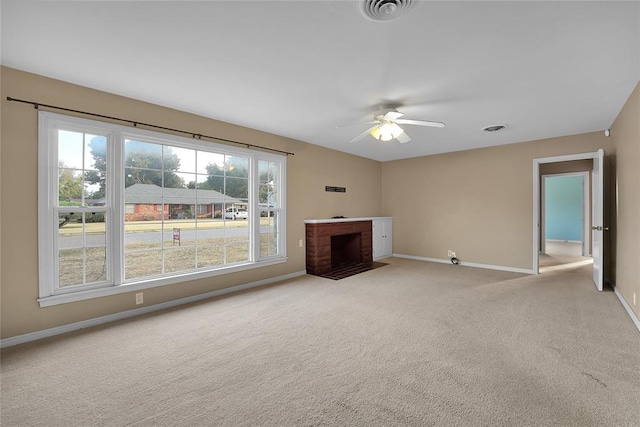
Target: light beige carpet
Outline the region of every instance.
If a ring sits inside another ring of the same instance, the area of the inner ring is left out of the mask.
[[[3,350],[1,366],[1,426],[337,426],[635,426],[640,425],[640,335],[612,291],[598,293],[590,281],[590,266],[533,276],[392,258],[387,266],[338,281],[306,276],[276,285]]]
[[[547,241],[545,245],[546,247],[546,254],[539,254],[539,264],[541,272],[553,270],[557,269],[552,267],[569,264],[573,264],[576,266],[591,264],[593,263],[593,257],[582,256],[582,243]]]

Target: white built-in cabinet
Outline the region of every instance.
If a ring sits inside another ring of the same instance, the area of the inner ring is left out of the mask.
[[[393,252],[392,245],[392,234],[393,218],[390,217],[372,218],[372,233],[373,255],[373,259],[375,260],[391,256]]]

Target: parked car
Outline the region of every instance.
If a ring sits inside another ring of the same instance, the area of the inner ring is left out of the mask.
[[[248,213],[246,209],[240,208],[229,208],[225,211],[224,218],[227,219],[231,219],[235,220],[239,218],[242,219],[248,219]]]
[[[260,217],[274,216],[274,212],[270,209],[273,209],[273,205],[270,205],[266,203],[260,203],[258,206],[260,213]]]

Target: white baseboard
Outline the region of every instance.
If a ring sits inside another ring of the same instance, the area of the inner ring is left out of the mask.
[[[261,286],[301,276],[306,274],[306,270],[300,271],[231,287],[179,299],[104,316],[64,325],[30,333],[7,338],[0,340],[0,348],[9,347],[78,330],[144,314],[194,302],[239,291]]]
[[[483,264],[460,261],[459,264],[460,265],[477,268],[482,268],[487,269],[504,271],[511,272],[529,274],[534,274],[533,269],[527,269],[504,266],[500,266]],[[424,261],[440,263],[451,264],[451,261],[448,259],[443,259],[423,257],[393,253],[394,257],[410,259]]]
[[[636,314],[634,312],[621,294],[613,284],[612,286],[614,293],[615,293],[625,309],[632,320],[637,329],[640,331],[640,320]]]

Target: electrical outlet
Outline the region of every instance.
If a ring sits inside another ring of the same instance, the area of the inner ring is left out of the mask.
[[[300,238],[299,243],[299,247],[302,248],[304,243],[302,238],[301,240]]]
[[[140,293],[136,293],[135,295],[135,299],[136,305],[144,304],[143,303],[143,294],[142,292]]]
[[[449,258],[453,257],[453,252],[450,250],[448,250],[447,255]]]

